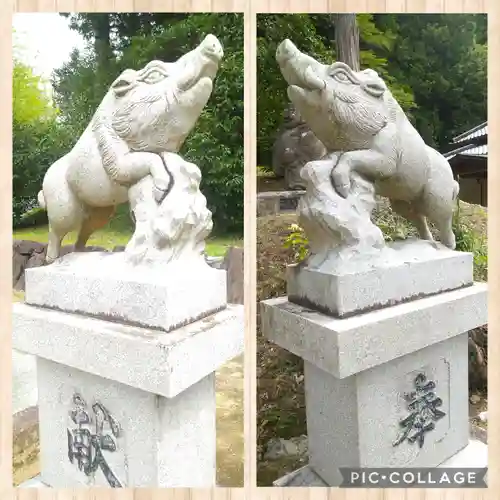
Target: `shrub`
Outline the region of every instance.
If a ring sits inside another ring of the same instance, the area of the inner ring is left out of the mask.
[[[471,222],[468,218],[461,216],[460,205],[459,203],[454,215],[453,224],[453,228],[456,238],[456,251],[469,252],[473,254],[474,266],[474,278],[479,281],[487,281],[487,275],[488,259],[486,239],[475,230]],[[394,214],[390,210],[380,209],[375,212],[375,221],[382,231],[387,242],[404,239],[415,234],[415,228],[408,222],[404,219]],[[307,237],[303,229],[296,224],[291,224],[289,232],[283,242],[283,247],[287,249],[292,249],[297,262],[301,261],[307,257],[309,250]]]
[[[44,174],[50,165],[66,153],[72,145],[73,139],[69,131],[54,119],[24,123],[14,122],[13,127],[13,227],[18,227],[22,223],[23,215],[38,206],[37,195],[41,188]],[[29,221],[31,216],[40,217],[33,215],[27,216]]]
[[[16,226],[17,229],[28,228],[34,227],[41,226],[48,224],[48,219],[46,210],[39,207],[35,207],[21,215],[18,222]]]

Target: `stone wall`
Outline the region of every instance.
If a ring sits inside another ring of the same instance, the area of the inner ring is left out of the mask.
[[[44,265],[47,244],[26,240],[14,240],[13,245],[13,259],[12,263],[13,281],[13,288],[16,290],[24,290],[25,284],[24,273],[25,269]],[[62,246],[61,255],[65,255],[74,251],[74,245]],[[89,246],[85,248],[88,251],[108,251],[103,247]],[[117,246],[112,251],[123,251],[124,246]]]
[[[293,191],[286,191],[266,192],[258,193],[257,198],[257,217],[266,216],[289,212],[295,212],[298,206],[298,202],[301,196],[305,194],[305,190],[297,190]]]

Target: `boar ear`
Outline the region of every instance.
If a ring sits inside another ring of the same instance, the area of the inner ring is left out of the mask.
[[[378,79],[379,77],[378,73],[374,70],[369,68],[367,68],[363,70],[362,69],[361,74],[371,79]]]
[[[124,95],[137,85],[136,71],[130,70],[126,70],[112,83],[111,87],[114,93],[117,97],[121,97]]]

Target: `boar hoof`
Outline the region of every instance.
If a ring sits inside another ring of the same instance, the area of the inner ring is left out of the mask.
[[[161,204],[165,198],[168,193],[168,187],[163,188],[156,185],[154,185],[153,190],[153,196],[157,204]]]
[[[344,198],[347,198],[349,193],[350,187],[350,185],[348,184],[336,184],[335,187],[335,189],[340,196]]]

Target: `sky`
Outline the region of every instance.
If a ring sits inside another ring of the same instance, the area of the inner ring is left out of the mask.
[[[32,67],[35,73],[45,79],[50,79],[53,70],[62,66],[69,58],[71,51],[75,48],[83,49],[85,44],[81,35],[69,28],[68,19],[61,16],[57,13],[16,13],[13,18],[13,27],[16,31],[15,42],[21,46],[20,58],[22,62]]]

